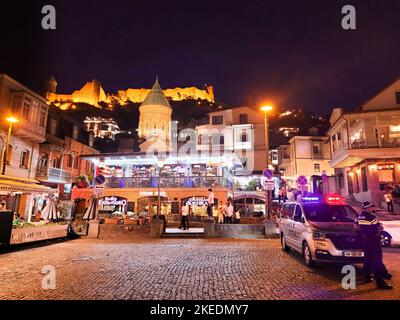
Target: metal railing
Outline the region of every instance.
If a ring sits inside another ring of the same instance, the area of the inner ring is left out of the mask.
[[[43,167],[38,167],[37,170],[36,174],[38,178],[47,178],[47,180],[52,181],[72,181],[72,176],[71,172],[63,170],[58,168],[50,167],[51,168]]]
[[[157,188],[159,180],[160,179],[160,186],[163,188],[201,188],[224,187],[228,187],[229,183],[227,179],[223,177],[219,176],[202,177],[196,176],[189,176],[185,177],[161,177],[161,180],[159,177],[107,177],[105,183],[105,187],[112,188]]]

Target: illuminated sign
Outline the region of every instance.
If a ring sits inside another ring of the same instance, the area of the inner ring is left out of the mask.
[[[145,197],[158,196],[158,192],[144,191],[142,191],[138,194],[142,197]],[[163,191],[161,193],[160,191],[160,196],[163,197],[167,197],[167,193]]]
[[[106,197],[100,200],[102,205],[105,206],[124,206],[127,204],[127,200],[123,198],[115,197]]]
[[[208,204],[208,202],[207,198],[203,197],[191,197],[186,203],[187,205],[192,206],[207,206]]]

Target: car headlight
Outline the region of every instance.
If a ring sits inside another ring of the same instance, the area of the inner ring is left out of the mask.
[[[322,240],[326,239],[326,234],[322,232],[314,232],[312,233],[313,239],[318,240]]]

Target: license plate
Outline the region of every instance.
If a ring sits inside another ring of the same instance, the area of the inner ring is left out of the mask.
[[[364,257],[364,252],[356,251],[345,251],[344,254],[345,257]]]

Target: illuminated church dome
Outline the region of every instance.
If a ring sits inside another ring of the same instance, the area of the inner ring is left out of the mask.
[[[150,92],[139,108],[140,113],[139,124],[139,137],[148,141],[162,140],[169,144],[170,138],[170,131],[172,108],[165,96],[157,79]]]

